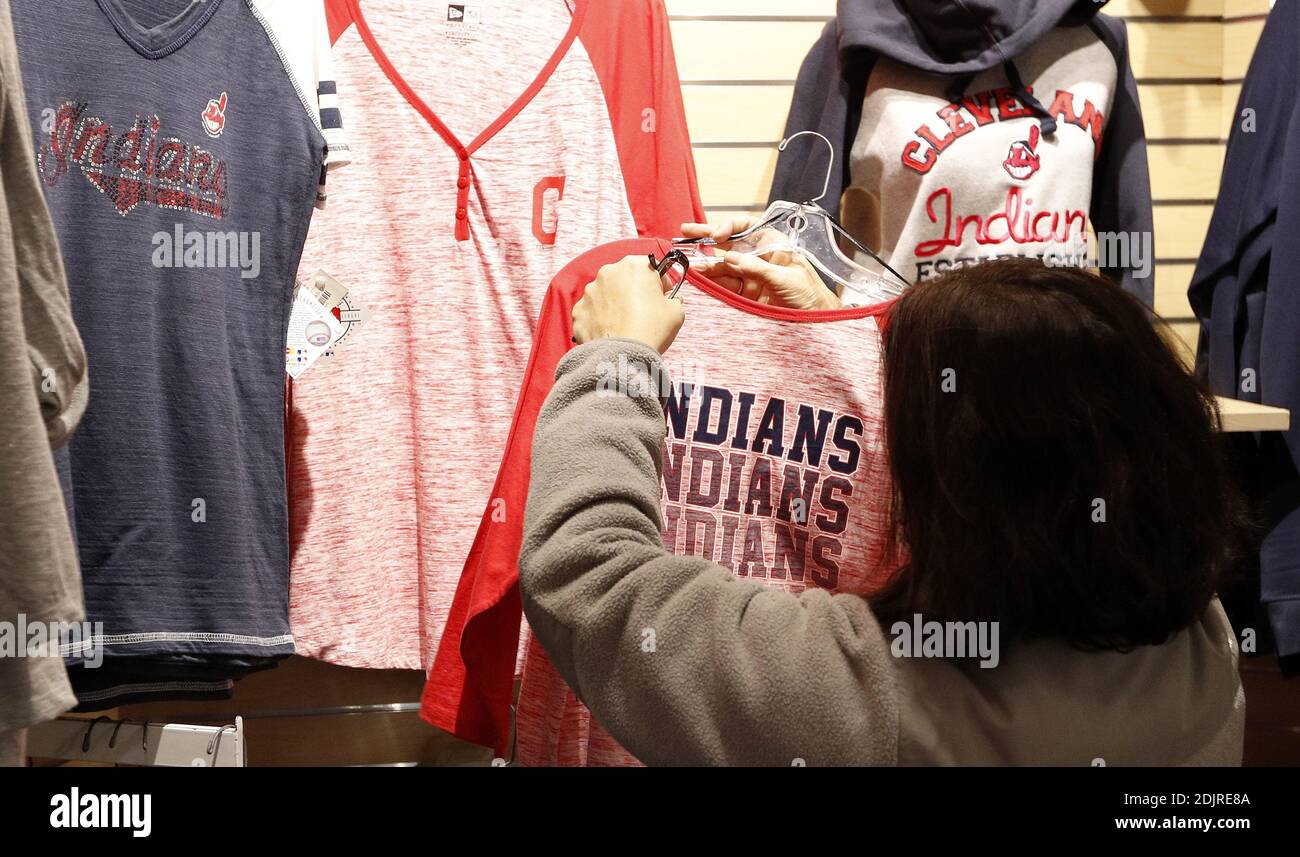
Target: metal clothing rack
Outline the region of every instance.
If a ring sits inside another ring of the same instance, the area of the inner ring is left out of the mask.
[[[61,760],[158,767],[246,767],[246,751],[243,718],[236,715],[233,725],[209,726],[172,723],[138,722],[100,717],[92,720],[63,717],[29,728],[27,740],[27,756]]]

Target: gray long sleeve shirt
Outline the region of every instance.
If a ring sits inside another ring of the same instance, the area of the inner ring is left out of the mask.
[[[83,601],[77,556],[50,448],[65,443],[86,406],[86,356],[72,317],[58,243],[38,180],[7,0],[0,0],[0,314],[6,329],[0,340],[0,609],[0,621],[16,625],[19,614],[28,622],[71,622],[83,619]],[[0,653],[0,731],[21,728],[51,718],[75,704],[62,659],[56,656],[17,657]]]
[[[1234,637],[1216,600],[1198,622],[1160,646],[1144,646],[1130,653],[1082,653],[1054,640],[1005,647],[995,668],[934,658],[893,656],[898,629],[883,629],[864,598],[811,589],[797,596],[738,579],[711,561],[667,553],[661,540],[659,470],[666,423],[660,399],[600,393],[601,366],[624,358],[648,372],[662,371],[658,353],[628,340],[604,340],[573,349],[558,366],[556,384],[538,420],[519,572],[526,618],[558,670],[609,733],[647,764],[810,765],[979,764],[1240,764],[1244,713]]]

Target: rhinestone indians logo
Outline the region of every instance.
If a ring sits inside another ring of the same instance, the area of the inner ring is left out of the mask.
[[[175,136],[161,136],[161,121],[158,115],[137,116],[129,129],[116,134],[109,121],[87,114],[88,104],[68,101],[55,110],[47,135],[37,154],[38,169],[46,186],[55,187],[75,163],[89,182],[109,199],[123,217],[143,203],[162,208],[190,212],[221,220],[228,212],[226,163],[199,145],[188,144]]]

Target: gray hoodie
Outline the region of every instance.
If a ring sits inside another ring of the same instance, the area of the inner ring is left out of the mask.
[[[537,421],[520,569],[521,594],[528,622],[557,669],[608,733],[647,764],[810,765],[1035,764],[1080,765],[1236,765],[1241,763],[1244,711],[1235,640],[1216,600],[1199,621],[1160,646],[1141,647],[1130,653],[1082,653],[1054,640],[1006,647],[991,670],[968,661],[894,656],[903,633],[881,627],[864,598],[812,588],[798,596],[735,577],[711,561],[667,553],[661,536],[659,476],[666,419],[659,398],[600,394],[601,367],[624,358],[656,378],[663,367],[653,349],[627,340],[604,340],[575,348],[560,362],[556,383]]]
[[[989,258],[1028,255],[1067,265],[1097,261],[1101,270],[1151,306],[1154,294],[1152,205],[1143,122],[1123,22],[1096,12],[1105,3],[1083,0],[839,0],[837,18],[829,24],[801,67],[785,134],[814,129],[832,141],[836,164],[824,205],[840,213],[847,229],[911,281],[926,279],[953,267]],[[780,155],[771,198],[802,202],[822,187],[827,159],[814,142],[799,140]],[[1088,239],[1089,227],[1106,237],[1095,245]]]

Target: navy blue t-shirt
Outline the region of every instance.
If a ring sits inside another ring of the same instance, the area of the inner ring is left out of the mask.
[[[106,659],[105,671],[87,677],[83,702],[119,701],[124,696],[176,696],[230,685],[227,679],[293,652],[287,610],[288,552],[283,443],[284,342],[295,271],[325,167],[346,162],[328,60],[328,40],[322,4],[289,0],[45,0],[14,3],[13,16],[40,174],[62,247],[75,319],[87,348],[92,383],[91,402],[65,457],[90,622],[103,622],[103,635],[94,641]],[[112,678],[114,664],[125,665],[123,683]],[[157,680],[150,681],[149,663],[162,664]]]

